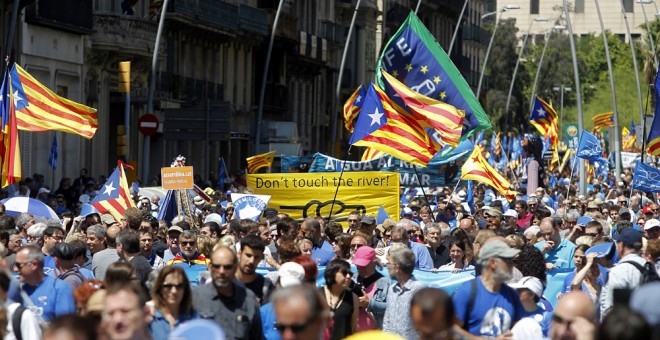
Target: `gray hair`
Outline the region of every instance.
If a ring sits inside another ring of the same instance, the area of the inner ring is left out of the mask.
[[[89,227],[88,227],[86,232],[89,233],[93,233],[96,238],[101,239],[105,237],[106,235],[106,229],[100,224],[95,224]]]
[[[577,220],[580,216],[579,212],[577,210],[573,209],[574,210],[571,210],[566,214],[565,221],[577,221]]]
[[[43,223],[45,223],[47,227],[56,227],[64,231],[64,228],[62,224],[59,220],[52,219],[48,219]]]
[[[44,264],[45,257],[41,249],[41,248],[38,247],[34,245],[29,245],[21,248],[19,251],[23,250],[27,250],[27,261],[29,262],[33,261],[37,261],[39,267],[43,268]]]
[[[27,231],[27,235],[38,239],[42,237],[45,230],[48,226],[44,223],[36,223],[29,227]]]
[[[407,230],[412,230],[414,227],[416,223],[413,221],[409,219],[403,218],[395,225],[398,227],[402,227],[406,229]]]
[[[196,233],[194,231],[190,230],[184,230],[179,236],[179,240],[184,239],[196,239],[197,237]]]
[[[18,230],[22,230],[24,225],[31,219],[33,219],[33,217],[31,214],[24,212],[16,216],[15,221],[16,226]]]
[[[416,258],[412,250],[405,248],[400,248],[390,249],[389,254],[391,261],[394,265],[398,265],[401,270],[406,274],[410,275],[414,272]]]

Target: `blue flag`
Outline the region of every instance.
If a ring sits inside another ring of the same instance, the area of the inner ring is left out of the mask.
[[[377,224],[381,224],[385,221],[383,220],[390,218],[389,214],[385,211],[384,207],[381,205],[379,208],[378,213],[377,211],[376,222]]]
[[[50,167],[54,170],[57,168],[58,152],[57,142],[56,135],[54,135],[53,141],[50,152],[48,163]]]
[[[646,192],[660,192],[660,170],[656,168],[638,161],[636,161],[632,184],[632,188]]]
[[[218,183],[217,183],[220,190],[224,190],[225,180],[226,175],[227,171],[226,165],[222,156],[219,158],[218,169]]]
[[[468,180],[467,187],[467,201],[469,208],[470,206],[471,214],[475,214],[474,200],[473,185],[473,181],[472,180]]]
[[[608,161],[602,157],[603,151],[599,139],[592,134],[586,131],[587,130],[582,130],[578,145],[576,156],[583,159],[595,162],[607,163]]]
[[[160,209],[157,216],[157,220],[164,220],[168,222],[168,223],[175,217],[179,214],[178,207],[176,201],[176,192],[172,190],[168,190],[160,205]]]

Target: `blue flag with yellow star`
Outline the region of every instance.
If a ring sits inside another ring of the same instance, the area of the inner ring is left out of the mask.
[[[466,138],[475,133],[492,127],[491,123],[472,90],[458,70],[428,30],[415,14],[411,12],[406,20],[385,47],[377,65],[377,80],[380,87],[385,89],[383,75],[379,70],[383,69],[413,90],[431,98],[438,99],[465,112],[465,117],[463,124],[462,139]],[[399,97],[389,91],[387,95],[400,106],[405,107]]]

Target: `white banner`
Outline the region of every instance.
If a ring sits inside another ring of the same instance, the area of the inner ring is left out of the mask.
[[[622,167],[625,168],[633,168],[637,160],[641,160],[641,157],[639,153],[623,152],[621,152]]]

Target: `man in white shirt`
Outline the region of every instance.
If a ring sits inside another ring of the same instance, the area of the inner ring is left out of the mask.
[[[7,294],[10,284],[10,278],[5,271],[0,271],[0,303],[4,304],[7,312],[7,322],[5,340],[13,340],[18,338],[27,339],[41,339],[42,332],[37,317],[28,309],[22,307],[20,303],[7,300]],[[20,329],[14,329],[14,324],[20,324]],[[20,315],[16,314],[18,309],[21,313]],[[4,259],[2,261],[4,264]]]

